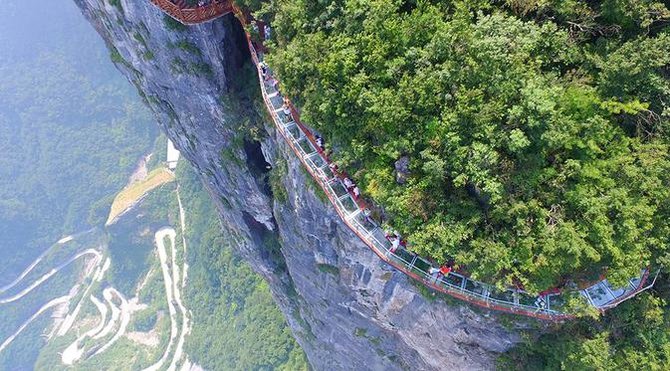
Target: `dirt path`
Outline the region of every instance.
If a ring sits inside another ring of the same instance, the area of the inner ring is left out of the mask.
[[[83,293],[81,298],[72,312],[67,314],[64,320],[58,330],[57,336],[64,336],[69,331],[77,317],[81,309],[82,305],[94,284],[102,279],[102,275],[104,274],[105,266],[101,264],[101,257],[95,259],[85,272],[85,279],[93,276]],[[108,257],[106,261],[110,261]]]
[[[106,321],[107,313],[107,308],[104,304],[103,302],[98,299],[94,295],[90,295],[90,299],[94,304],[100,313],[101,317],[101,319],[99,323],[95,328],[90,331],[90,336],[94,336],[100,332],[104,327]]]
[[[168,259],[164,241],[166,236],[170,239],[173,251],[174,248],[176,233],[174,229],[170,227],[163,227],[155,233],[155,244],[156,244],[160,261],[163,277],[171,323],[171,329],[170,340],[161,358],[154,364],[145,369],[145,371],[152,371],[160,369],[167,359],[177,334],[178,330],[175,317],[176,317],[176,310],[174,303],[172,276],[171,276],[168,265]]]

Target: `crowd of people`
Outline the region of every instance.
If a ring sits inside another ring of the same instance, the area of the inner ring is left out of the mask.
[[[345,173],[341,172],[336,164],[330,161],[325,153],[326,151],[325,140],[319,134],[314,134],[314,143],[319,151],[323,154],[334,177],[341,179],[344,186],[349,194],[353,196],[354,200],[358,201],[361,196],[360,190],[356,183],[348,177]],[[390,232],[386,231],[385,236],[391,245],[389,251],[395,254],[398,249],[407,249],[407,244],[397,231]],[[445,263],[438,267],[431,266],[428,273],[436,281],[448,275],[453,270],[453,263]],[[279,94],[279,83],[277,79],[273,77],[268,66],[264,61],[260,61],[259,66],[263,79]],[[285,97],[283,97],[282,112],[286,118],[286,122],[294,121],[294,119],[289,100]],[[266,40],[269,39],[271,30],[269,25],[262,25],[264,28],[264,36]],[[365,218],[370,218],[370,212],[368,208],[364,208],[363,211]],[[257,23],[253,23],[254,30],[258,31],[259,27]]]

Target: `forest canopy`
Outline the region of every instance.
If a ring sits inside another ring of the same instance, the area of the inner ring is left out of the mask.
[[[149,151],[157,130],[147,109],[142,106],[135,91],[118,73],[109,61],[108,51],[71,1],[47,2],[37,0],[3,1],[0,14],[5,21],[0,24],[0,149],[0,254],[6,261],[0,268],[0,281],[6,283],[50,245],[65,235],[80,232],[103,224],[114,196],[123,185],[143,154]]]
[[[276,0],[265,2],[249,0],[242,2],[255,11],[256,17],[271,23],[273,30],[268,62],[277,72],[283,89],[301,109],[302,119],[321,133],[339,165],[352,174],[365,194],[381,206],[384,219],[407,238],[412,250],[441,262],[452,259],[476,277],[503,285],[519,284],[534,293],[574,278],[592,279],[606,270],[611,281],[621,283],[647,265],[670,267],[668,245],[670,238],[670,28],[670,11],[661,1],[647,0],[589,2],[575,0],[437,1],[361,0],[344,1]],[[396,162],[409,159],[408,169],[399,175]]]

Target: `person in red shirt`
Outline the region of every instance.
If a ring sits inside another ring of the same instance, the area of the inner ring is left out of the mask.
[[[440,267],[440,273],[444,276],[446,276],[451,272],[452,268],[450,266],[444,265]]]

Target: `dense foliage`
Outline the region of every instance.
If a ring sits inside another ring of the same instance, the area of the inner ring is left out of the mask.
[[[156,129],[132,88],[118,73],[110,62],[108,51],[72,1],[5,0],[0,9],[0,114],[0,253],[3,263],[0,267],[0,286],[8,283],[34,259],[63,235],[80,232],[103,223],[113,196],[122,186],[141,155],[149,149]],[[64,269],[23,298],[0,308],[0,329],[2,341],[15,331],[46,302],[68,292],[84,269],[78,261]],[[0,355],[0,369],[17,370],[32,369],[41,347],[45,344],[43,330],[54,322],[47,312],[32,323]],[[32,271],[40,276],[71,255],[73,244],[83,243],[81,248],[90,247],[80,235],[77,241],[57,248]],[[31,273],[16,289],[23,289],[38,277]]]
[[[274,303],[267,284],[240,258],[234,254],[230,246],[233,241],[225,234],[210,199],[193,171],[185,166],[180,166],[177,173],[181,196],[187,215],[187,248],[190,267],[186,295],[187,305],[193,313],[193,329],[188,339],[186,349],[190,359],[208,370],[264,370],[273,369],[297,371],[308,369],[304,354],[293,338],[282,314]]]
[[[616,310],[609,312],[599,321],[588,319],[568,323],[552,332],[542,335],[537,342],[532,336],[523,344],[502,357],[499,363],[499,369],[504,370],[631,370],[667,370],[670,359],[670,307],[667,300],[670,294],[667,277],[665,277],[655,286],[654,295],[642,295],[619,306]]]
[[[670,11],[663,3],[651,0],[589,2],[574,0],[445,1],[377,0],[343,1],[276,0],[267,2],[247,1],[258,17],[270,22],[274,30],[269,63],[277,71],[285,91],[301,107],[303,119],[320,131],[336,154],[335,159],[357,179],[367,195],[380,204],[389,223],[407,236],[413,250],[441,262],[452,258],[477,277],[507,285],[518,284],[535,293],[571,277],[593,278],[607,268],[610,279],[619,284],[648,264],[668,266],[668,244],[670,237],[670,160],[668,148],[670,133]],[[410,159],[406,183],[398,183],[394,163],[405,155]]]

